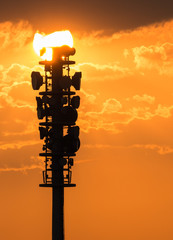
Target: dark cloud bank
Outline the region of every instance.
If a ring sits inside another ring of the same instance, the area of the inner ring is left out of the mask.
[[[23,1],[19,0],[13,1],[8,0],[1,3],[1,10],[0,21],[5,21],[9,20],[16,21],[23,19],[29,20],[37,29],[50,31],[56,27],[61,29],[65,26],[73,30],[82,30],[86,31],[104,29],[112,31],[117,31],[126,29],[130,29],[141,26],[170,19],[173,18],[173,0],[162,0],[158,1],[152,0],[141,1],[137,0],[124,0],[118,1],[114,0],[104,1],[93,0],[83,1],[76,0],[72,1],[57,1],[53,0],[47,1],[46,0],[40,1]]]

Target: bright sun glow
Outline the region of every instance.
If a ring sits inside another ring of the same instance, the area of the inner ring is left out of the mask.
[[[34,49],[38,56],[40,56],[40,49],[41,51],[44,47],[46,51],[45,52],[41,57],[44,60],[52,61],[52,48],[50,47],[60,47],[64,45],[68,45],[69,47],[73,47],[73,39],[71,34],[70,31],[66,30],[67,31],[59,31],[52,33],[48,35],[40,34],[41,33],[36,33],[34,37],[33,44]]]

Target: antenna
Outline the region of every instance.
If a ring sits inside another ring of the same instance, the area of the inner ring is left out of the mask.
[[[79,132],[79,127],[75,125],[78,117],[77,109],[80,107],[80,97],[76,96],[76,92],[71,90],[71,86],[73,86],[75,90],[80,90],[81,78],[81,72],[77,72],[70,78],[70,65],[75,64],[75,62],[69,60],[69,56],[75,54],[75,49],[65,45],[61,47],[52,47],[53,56],[51,61],[41,61],[38,63],[44,66],[45,73],[44,80],[39,72],[32,72],[31,77],[33,90],[39,90],[43,84],[45,87],[45,91],[39,92],[40,97],[36,97],[37,105],[37,115],[39,120],[43,120],[39,124],[40,139],[44,140],[43,148],[43,152],[38,155],[45,158],[45,168],[43,172],[43,183],[38,186],[43,187],[48,187],[52,188],[52,240],[64,240],[64,187],[75,187],[76,184],[71,183],[72,175],[72,167],[74,163],[73,158],[80,147]]]

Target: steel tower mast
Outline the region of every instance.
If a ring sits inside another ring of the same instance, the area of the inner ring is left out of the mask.
[[[71,168],[73,165],[73,158],[80,146],[79,133],[79,128],[75,123],[78,116],[77,110],[80,104],[80,97],[76,95],[75,91],[71,91],[71,86],[73,86],[75,90],[80,90],[81,76],[81,72],[77,72],[70,78],[70,65],[76,63],[69,60],[69,56],[75,54],[75,49],[67,46],[63,46],[61,47],[52,47],[53,53],[52,61],[42,61],[38,64],[44,65],[45,77],[43,78],[39,72],[32,72],[31,76],[32,80],[32,86],[34,90],[38,90],[44,83],[45,87],[45,91],[39,92],[40,97],[36,97],[37,105],[37,113],[38,119],[45,120],[39,123],[40,139],[44,139],[43,152],[39,154],[41,156],[45,158],[45,169],[43,172],[43,184],[38,185],[41,187],[48,187],[52,188],[52,240],[64,240],[64,187],[75,187],[76,185],[71,183],[71,179],[72,173]]]

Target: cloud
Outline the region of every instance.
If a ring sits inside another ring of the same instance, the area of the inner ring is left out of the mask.
[[[136,64],[137,69],[140,69],[145,70],[143,69],[150,70],[155,69],[160,73],[158,74],[171,75],[172,77],[173,73],[172,69],[173,59],[173,44],[168,42],[165,43],[160,45],[142,46],[134,48],[133,49],[134,57],[134,61]]]
[[[173,153],[173,148],[170,146],[165,145],[149,144],[136,144],[124,146],[122,145],[105,144],[107,143],[103,144],[84,144],[83,147],[87,149],[111,149],[109,150],[118,149],[118,150],[120,149],[124,151],[124,150],[133,149],[139,149],[155,151],[160,155],[164,155],[171,154]]]
[[[108,99],[103,103],[103,107],[102,112],[105,113],[103,112],[111,113],[118,112],[122,109],[122,105],[118,100],[111,98],[112,99]]]
[[[121,64],[117,62],[115,64],[114,62],[109,64],[96,64],[89,62],[83,62],[85,63],[80,63],[75,66],[74,69],[78,71],[82,71],[83,75],[83,78],[88,81],[105,81],[108,79],[112,79],[112,80],[124,78],[122,77],[130,75],[133,73],[127,68],[129,67],[125,67],[121,66]]]
[[[110,36],[106,36],[103,32],[96,32],[86,36],[81,42],[78,38],[75,45],[79,48],[79,55],[76,55],[79,63],[71,71],[82,71],[82,90],[76,93],[81,96],[81,104],[78,111],[79,115],[77,124],[79,125],[83,133],[89,134],[95,130],[95,138],[100,131],[108,132],[115,136],[117,135],[123,137],[125,132],[129,129],[131,124],[149,122],[157,118],[167,119],[171,118],[173,105],[172,104],[171,85],[165,84],[165,81],[171,81],[168,77],[168,71],[164,81],[161,81],[160,75],[170,69],[170,74],[173,55],[173,46],[171,42],[171,35],[166,36],[162,36],[160,42],[158,40],[158,35],[164,28],[168,30],[170,26],[173,26],[173,22],[155,25],[130,31],[115,33]],[[1,64],[0,69],[1,80],[0,87],[0,109],[1,117],[0,121],[1,127],[0,133],[1,141],[0,150],[4,152],[11,150],[17,150],[22,152],[24,148],[36,147],[39,143],[38,137],[38,124],[35,97],[39,92],[32,90],[30,80],[31,72],[35,69],[43,71],[43,69],[35,65],[35,58],[31,66],[30,59],[32,54],[25,56],[29,64],[21,64],[20,60],[13,62],[9,59],[8,66]],[[23,41],[22,34],[17,41],[21,41],[25,42],[26,45],[19,49],[19,55],[26,46],[32,33],[32,29]],[[9,42],[15,52],[17,50],[17,46],[16,42]],[[25,26],[24,24],[19,26],[14,24],[16,34],[19,29]],[[0,52],[7,50],[8,46],[5,42]],[[152,79],[150,72],[152,70]],[[147,30],[149,35],[147,36]]]
[[[0,90],[0,99],[1,109],[2,107],[6,108],[8,106],[7,105],[12,107],[15,108],[30,108],[32,111],[36,109],[33,103],[34,102],[31,84],[31,72],[36,69],[38,68],[34,67],[32,68],[16,63],[12,63],[9,67],[5,68],[2,68],[0,72],[2,79],[1,77]]]
[[[173,153],[173,149],[172,147],[163,145],[149,144],[144,145],[140,144],[136,144],[131,146],[129,147],[131,148],[139,148],[143,149],[152,150],[156,151],[158,154],[163,155],[171,154]]]
[[[155,98],[145,94],[141,96],[137,95],[134,96],[126,102],[122,103],[116,99],[113,98],[105,100],[102,105],[102,107],[100,111],[95,108],[95,110],[91,111],[85,106],[80,113],[79,125],[80,123],[81,128],[84,132],[88,132],[91,129],[96,129],[94,130],[103,129],[115,133],[120,133],[122,130],[122,126],[126,126],[136,119],[144,121],[150,120],[156,118],[154,117],[168,118],[172,116],[173,105],[167,106],[160,104],[155,104]],[[143,105],[137,106],[142,103]],[[97,103],[97,98],[96,101]]]
[[[91,94],[87,92],[83,89],[81,89],[80,94],[82,96],[82,100],[84,104],[91,104],[95,103],[96,97],[94,94]]]
[[[113,34],[108,34],[103,30],[96,31],[92,31],[89,33],[82,32],[74,34],[75,41],[78,45],[78,41],[79,41],[79,45],[92,46],[103,45],[108,46],[112,43],[119,45],[120,42],[125,42],[128,38],[127,47],[129,44],[131,45],[139,41],[144,43],[145,41],[148,45],[148,42],[155,42],[153,43],[160,42],[172,42],[173,38],[172,34],[173,20],[170,20],[166,21],[162,21],[145,26],[141,26],[136,28],[111,33]],[[125,49],[128,50],[128,48]]]
[[[25,166],[20,168],[0,168],[0,172],[20,172],[25,173],[30,170],[40,169],[43,170],[43,166],[39,165],[33,165],[29,166]]]
[[[143,121],[149,121],[158,117],[166,119],[171,118],[172,114],[172,85],[173,45],[173,37],[171,33],[173,26],[173,20],[169,21],[163,22],[143,27],[137,28],[133,30],[116,32],[109,35],[102,31],[91,32],[91,34],[82,34],[74,37],[76,44],[79,48],[79,63],[76,69],[82,71],[83,75],[82,81],[84,82],[84,90],[93,96],[93,100],[89,102],[86,97],[84,102],[81,106],[79,120],[82,130],[86,132],[92,129],[104,129],[111,132],[123,134],[124,129],[129,125],[136,120]],[[84,48],[88,49],[83,52]]]
[[[77,59],[80,64],[77,64],[75,69],[79,70],[83,72],[83,79],[86,81],[105,81],[116,80],[120,81],[130,77],[136,78],[138,74],[145,76],[148,74],[152,74],[153,78],[155,79],[157,75],[162,76],[172,76],[173,72],[172,68],[173,62],[173,37],[170,30],[173,28],[173,20],[170,21],[163,22],[143,27],[137,28],[133,30],[123,31],[118,32],[108,35],[102,31],[95,31],[90,34],[88,33],[74,36],[76,45],[79,49],[79,56],[77,53]],[[92,51],[92,57],[90,56]]]
[[[14,24],[14,23],[7,21],[8,22],[4,22],[0,23],[0,50],[7,48],[9,48],[13,51],[14,49],[18,49],[19,50],[21,48],[30,41],[33,35],[33,30],[29,22],[25,21],[21,21]]]
[[[137,101],[138,102],[145,102],[151,104],[153,104],[155,100],[155,97],[150,96],[146,94],[141,95],[143,96],[137,95],[133,96],[133,100]]]
[[[30,79],[31,78],[27,78],[30,76],[31,68],[27,67],[27,66],[16,63],[12,63],[9,67],[5,68],[2,70],[1,71],[2,77],[3,75],[2,81],[5,83],[10,83],[10,82],[14,83],[26,81],[28,82]]]
[[[155,109],[155,114],[158,116],[162,117],[167,118],[173,115],[172,114],[173,105],[168,107],[162,106],[164,105],[159,104],[156,110]]]
[[[36,141],[32,140],[27,140],[29,141],[18,141],[14,142],[14,141],[10,143],[3,143],[1,140],[0,145],[0,150],[16,149],[20,149],[27,146],[37,145],[40,144],[40,141],[36,140],[38,141],[34,140]]]

